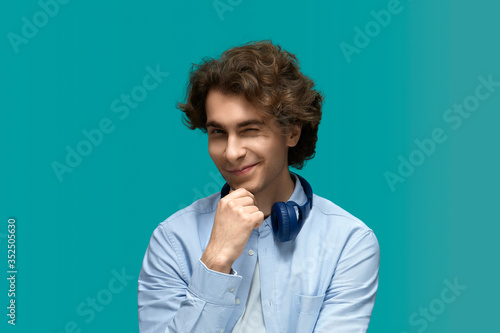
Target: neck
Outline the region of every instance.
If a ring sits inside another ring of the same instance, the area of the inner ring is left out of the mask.
[[[272,205],[276,202],[286,202],[291,196],[295,188],[295,184],[293,179],[287,167],[273,181],[272,184],[269,185],[267,190],[257,194],[256,199],[259,210],[263,212],[266,219],[271,213]]]

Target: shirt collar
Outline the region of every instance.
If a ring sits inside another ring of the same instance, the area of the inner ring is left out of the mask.
[[[295,178],[295,187],[293,192],[288,201],[293,201],[297,203],[300,206],[304,205],[307,201],[307,197],[300,181],[295,175],[291,175]]]

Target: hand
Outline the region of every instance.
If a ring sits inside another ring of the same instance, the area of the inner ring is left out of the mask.
[[[240,188],[223,197],[218,204],[215,216],[213,228],[209,242],[202,256],[201,260],[209,269],[228,274],[234,262],[242,253],[247,243],[253,229],[260,227],[264,219],[264,213],[260,211],[256,205],[255,196],[246,189]]]

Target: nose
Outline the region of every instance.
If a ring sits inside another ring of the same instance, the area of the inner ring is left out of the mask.
[[[232,163],[236,162],[241,158],[245,156],[246,152],[246,150],[243,143],[241,139],[235,135],[228,135],[226,148],[224,154],[224,156],[228,162]]]

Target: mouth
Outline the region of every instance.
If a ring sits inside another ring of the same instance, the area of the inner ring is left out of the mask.
[[[259,163],[255,163],[255,164],[244,166],[241,168],[230,170],[227,171],[234,175],[243,175],[248,173]]]

